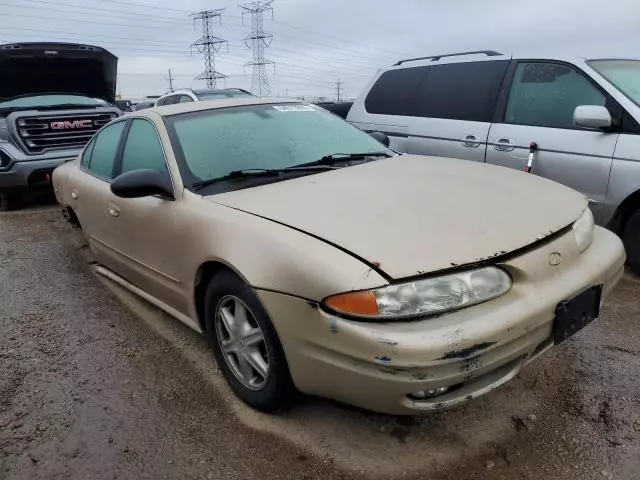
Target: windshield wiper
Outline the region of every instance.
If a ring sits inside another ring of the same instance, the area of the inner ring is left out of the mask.
[[[308,168],[305,166],[294,166],[296,167],[291,167],[276,169],[245,169],[232,171],[223,176],[191,183],[191,188],[199,189],[222,181],[247,178],[252,177],[261,177],[278,176],[282,174],[300,172],[320,172],[334,169],[333,167],[327,166],[321,166]]]
[[[380,151],[376,152],[342,153],[337,153],[326,155],[315,161],[299,165],[291,168],[324,165],[333,165],[342,162],[352,160],[364,160],[368,157],[389,157],[394,156],[388,152]]]

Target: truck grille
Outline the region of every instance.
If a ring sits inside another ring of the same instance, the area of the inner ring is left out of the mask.
[[[71,115],[62,115],[22,117],[17,120],[16,129],[21,140],[29,153],[41,153],[49,150],[82,148],[92,137],[96,131],[116,117],[116,113],[97,113],[81,114],[76,113]]]

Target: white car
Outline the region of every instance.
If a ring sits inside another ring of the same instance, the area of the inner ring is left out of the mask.
[[[185,89],[176,90],[158,98],[155,102],[154,106],[160,106],[171,105],[179,103],[186,103],[211,100],[215,100],[235,98],[245,98],[254,96],[248,91],[236,88],[230,88],[228,89],[203,89],[199,90]]]

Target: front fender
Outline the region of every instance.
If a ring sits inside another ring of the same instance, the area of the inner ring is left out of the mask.
[[[201,265],[211,261],[220,262],[233,270],[254,288],[275,291],[318,302],[329,295],[348,291],[379,287],[387,284],[386,280],[371,268],[356,258],[323,241],[278,223],[202,199],[184,199],[193,204],[191,211],[194,215],[189,222],[192,229],[193,253],[189,268],[192,273],[192,292],[195,285],[196,273]]]

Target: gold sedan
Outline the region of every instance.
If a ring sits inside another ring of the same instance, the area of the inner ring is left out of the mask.
[[[255,409],[271,412],[290,406],[298,391],[327,397],[380,412],[407,414],[448,407],[486,393],[515,376],[528,362],[598,318],[602,297],[622,275],[625,256],[618,237],[595,225],[585,196],[542,178],[508,169],[441,158],[395,154],[380,133],[375,139],[320,108],[299,102],[251,98],[175,105],[135,112],[114,121],[98,132],[77,160],[59,167],[53,174],[54,189],[68,219],[83,229],[102,275],[127,288],[208,337],[219,366],[234,392]]]

